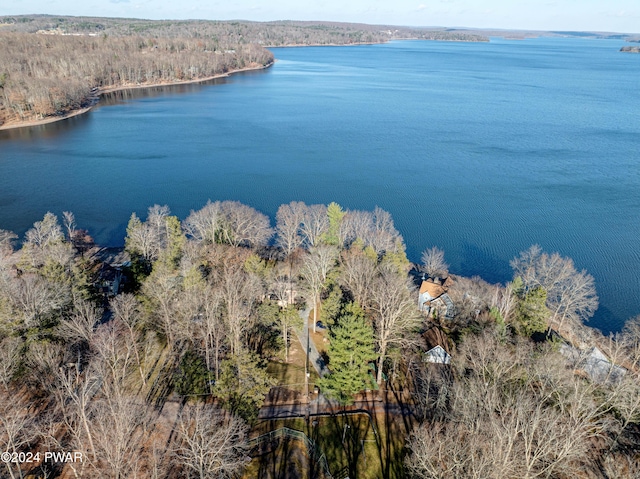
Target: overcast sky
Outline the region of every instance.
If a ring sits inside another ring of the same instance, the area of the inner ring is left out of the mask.
[[[640,0],[319,0],[315,1],[303,0],[64,0],[0,0],[0,15],[33,13],[90,16],[128,17],[156,19],[241,19],[261,21],[289,19],[294,20],[326,20],[399,25],[548,30],[580,30],[640,33]]]

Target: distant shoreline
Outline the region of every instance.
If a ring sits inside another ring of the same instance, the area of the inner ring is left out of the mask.
[[[272,66],[275,62],[275,60],[265,65],[245,68],[234,70],[224,73],[218,74],[200,79],[162,83],[158,83],[138,85],[127,85],[116,87],[101,89],[95,94],[96,100],[92,105],[79,109],[71,111],[63,115],[48,117],[38,120],[31,120],[9,123],[0,126],[0,131],[38,126],[61,121],[81,115],[91,110],[99,101],[100,96],[118,91],[131,90],[190,84],[201,83],[220,78],[228,77],[236,73],[266,69]]]
[[[331,47],[355,46],[370,45],[379,45],[388,43],[390,41],[385,41],[383,42],[363,42],[344,44],[337,43],[307,44],[297,44],[275,45],[260,45],[266,48],[292,48],[315,47],[324,47],[322,46]]]
[[[316,47],[342,47],[370,45],[382,45],[394,41],[420,41],[443,42],[475,43],[485,43],[490,42],[490,38],[479,40],[451,39],[442,39],[414,38],[408,37],[406,38],[392,38],[384,41],[376,42],[360,42],[344,44],[338,43],[299,44],[273,45],[260,45],[266,48],[293,48]]]

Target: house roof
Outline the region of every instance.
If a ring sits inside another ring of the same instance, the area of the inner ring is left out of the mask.
[[[441,285],[434,283],[430,281],[423,281],[421,285],[419,293],[422,294],[427,292],[431,298],[436,298],[440,296],[445,293],[445,289]]]
[[[425,359],[428,362],[440,364],[450,364],[451,356],[439,345],[426,352]]]
[[[597,347],[593,347],[589,355],[586,359],[584,363],[583,369],[594,381],[599,382],[611,381],[616,382],[622,379],[626,371],[622,368],[611,363],[611,362]]]
[[[433,306],[437,306],[439,304],[443,305],[446,310],[444,315],[448,318],[453,318],[455,311],[455,307],[453,302],[447,293],[444,294],[433,300],[432,303]]]
[[[561,344],[560,352],[571,360],[577,362],[576,368],[581,370],[595,382],[601,383],[610,382],[619,382],[626,373],[626,369],[622,367],[612,364],[610,360],[596,347],[588,351],[582,350],[582,351],[567,344]]]

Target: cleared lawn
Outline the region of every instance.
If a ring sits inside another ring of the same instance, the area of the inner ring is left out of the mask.
[[[292,402],[301,400],[302,396],[305,392],[305,359],[304,348],[301,346],[297,336],[293,335],[289,353],[289,362],[279,361],[270,361],[267,366],[267,372],[278,381],[278,385],[271,390],[266,400],[267,403]],[[317,372],[311,366],[309,381],[311,390],[318,378]]]
[[[340,414],[327,417],[311,417],[308,423],[303,419],[295,419],[259,422],[254,428],[252,435],[258,436],[284,427],[305,433],[315,446],[316,453],[304,464],[300,459],[305,453],[309,459],[309,452],[304,440],[296,439],[287,436],[271,444],[272,451],[258,450],[244,477],[261,477],[265,470],[278,473],[264,477],[277,477],[285,479],[301,477],[324,477],[322,455],[325,459],[332,477],[348,477],[352,479],[402,478],[402,451],[405,434],[402,430],[402,422],[397,426],[381,417],[379,421],[365,413],[344,415]],[[302,471],[293,471],[291,464],[306,468]],[[291,455],[288,460],[286,454]]]

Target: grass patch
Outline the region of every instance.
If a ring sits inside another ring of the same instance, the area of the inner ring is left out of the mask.
[[[323,477],[320,456],[324,454],[330,473],[335,477],[349,477],[353,479],[402,478],[402,452],[405,434],[390,421],[370,419],[369,415],[362,413],[351,415],[337,415],[329,417],[311,417],[308,423],[303,419],[294,419],[258,422],[251,435],[257,436],[284,427],[304,432],[309,439],[316,445],[317,455],[310,458],[304,471],[293,472],[289,469],[286,474],[271,477]],[[260,455],[254,458],[245,477],[261,477],[264,471],[284,471],[285,464],[300,463],[301,454],[308,453],[304,441],[289,439],[285,441],[286,447],[273,445],[272,451],[261,451]],[[286,458],[285,453],[290,455],[290,462]]]
[[[277,379],[278,385],[286,387],[299,392],[304,392],[305,376],[305,365],[306,357],[304,350],[297,337],[293,335],[289,352],[289,362],[270,360],[267,366],[267,372],[272,376]],[[310,383],[314,383],[318,380],[318,375],[314,368],[310,366]]]

